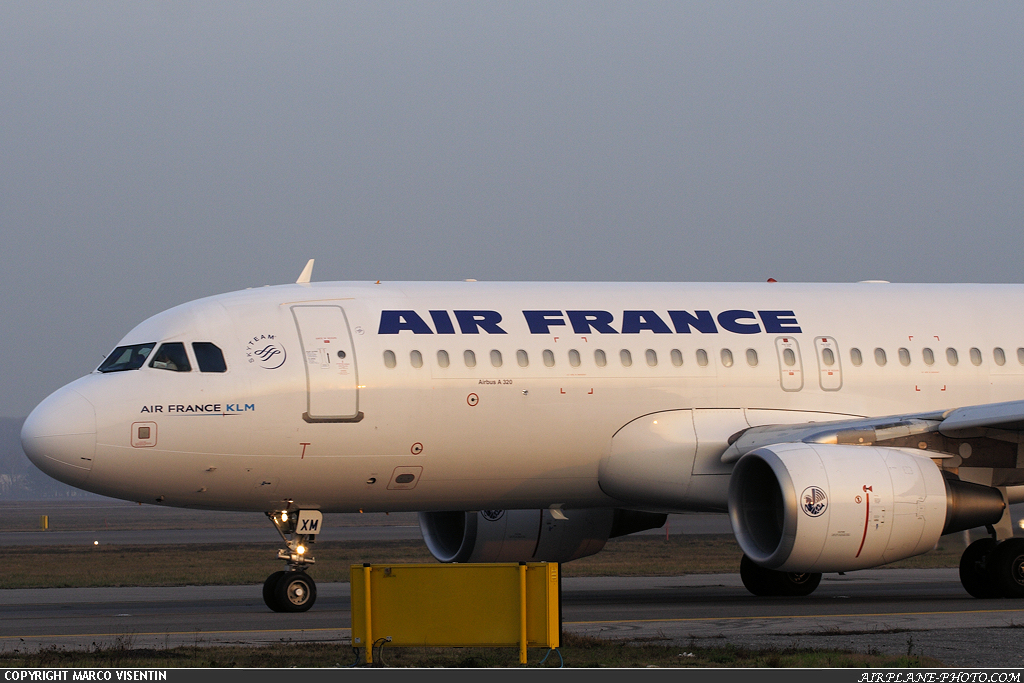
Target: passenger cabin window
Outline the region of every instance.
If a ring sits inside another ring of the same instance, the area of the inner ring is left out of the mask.
[[[823,348],[821,353],[822,361],[825,366],[830,367],[835,364],[835,355],[832,349],[828,348]]]
[[[226,372],[226,364],[221,349],[214,344],[209,342],[193,342],[192,346],[199,368],[201,372],[220,373]]]
[[[887,358],[884,349],[876,348],[874,351],[874,356],[877,366],[885,366],[887,362]]]
[[[385,350],[383,354],[384,363],[387,368],[396,368],[396,357],[394,352],[390,350]]]
[[[186,353],[184,344],[180,342],[163,343],[154,355],[150,363],[150,367],[178,372],[188,372],[192,370]]]
[[[791,367],[796,366],[796,356],[794,350],[791,348],[785,348],[783,351],[783,361],[786,366]]]
[[[995,347],[993,350],[993,359],[997,366],[1001,366],[1005,365],[1006,361],[1005,351],[1000,347]]]
[[[911,362],[911,356],[909,350],[905,348],[899,348],[898,351],[899,362],[904,366],[909,366]]]
[[[581,364],[581,358],[578,350],[573,349],[568,352],[568,356],[569,362],[572,367],[579,367]]]
[[[464,362],[467,367],[471,368],[476,366],[476,358],[475,353],[471,350],[464,350]]]
[[[851,362],[854,366],[861,366],[863,362],[862,352],[857,348],[851,348],[850,352],[850,356]]]
[[[758,364],[758,359],[757,350],[750,348],[746,350],[746,358],[747,362],[750,367],[756,367]],[[831,355],[832,351],[828,349],[826,349]]]
[[[410,362],[413,368],[421,368],[423,364],[422,352],[413,349],[410,353]]]
[[[502,366],[503,361],[501,352],[498,350],[492,350],[490,353],[490,360],[493,367],[497,368]]]
[[[679,367],[683,366],[683,355],[679,349],[672,349],[670,356],[671,356],[671,361],[674,366]]]
[[[969,352],[970,358],[973,365],[978,366],[982,365],[982,355],[980,349],[976,348],[971,348]]]
[[[646,360],[648,367],[656,367],[658,363],[657,355],[655,350],[651,349],[647,349],[645,353]]]
[[[112,351],[97,369],[98,372],[105,373],[140,369],[155,346],[155,342],[149,343],[118,347]]]
[[[520,367],[528,367],[529,364],[528,353],[524,350],[521,349],[517,351],[517,362]]]
[[[1018,348],[1017,350],[1017,354],[1018,362],[1022,365],[1024,365],[1024,348]]]
[[[703,349],[697,349],[696,354],[696,358],[697,362],[700,367],[707,367],[709,363],[709,358],[707,352]]]
[[[958,354],[955,348],[949,347],[946,351],[946,355],[948,364],[955,367],[958,363]]]
[[[922,355],[924,363],[929,366],[933,365],[935,361],[934,353],[932,349],[926,347],[922,351]]]
[[[734,361],[732,353],[730,349],[722,349],[720,353],[721,360],[723,367],[731,367]]]
[[[624,368],[625,367],[630,367],[632,364],[632,360],[630,351],[623,348],[620,352],[620,360]]]
[[[438,366],[441,368],[448,368],[450,365],[450,360],[448,352],[445,350],[440,350],[436,353]]]
[[[544,350],[542,354],[543,362],[546,367],[553,367],[555,364],[555,360],[553,352],[550,350]]]
[[[605,367],[607,364],[607,359],[606,354],[603,350],[599,349],[595,351],[594,356],[595,360],[595,364],[600,367]]]

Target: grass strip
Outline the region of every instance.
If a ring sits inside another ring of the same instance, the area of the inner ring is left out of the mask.
[[[0,576],[0,588],[100,587],[261,584],[269,574],[283,567],[274,544],[241,544],[226,546],[201,544],[187,545],[12,546],[4,548],[5,570]],[[611,539],[600,553],[562,565],[562,576],[676,576],[690,574],[737,572],[742,553],[731,535],[675,535],[671,536],[643,535]],[[435,561],[420,540],[393,540],[368,543],[352,541],[321,542],[313,548],[317,562],[309,572],[317,582],[347,582],[351,564],[422,563]],[[931,552],[887,566],[925,568],[958,566],[963,540],[951,537]]]
[[[542,663],[546,650],[530,650],[527,668],[554,668],[563,663],[567,668],[705,668],[709,667],[756,668],[874,668],[943,667],[943,663],[930,657],[791,648],[751,649],[727,645],[713,648],[687,647],[647,641],[611,640],[566,633],[558,654],[551,653]],[[0,668],[60,668],[67,667],[126,668],[313,668],[361,665],[362,661],[347,643],[293,643],[256,647],[204,647],[200,644],[166,649],[135,648],[130,636],[123,636],[110,646],[78,651],[55,647],[44,648],[34,652],[0,651]],[[396,647],[375,652],[375,667],[458,668],[520,667],[517,648],[441,648]]]

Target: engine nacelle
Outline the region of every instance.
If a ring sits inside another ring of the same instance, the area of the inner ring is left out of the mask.
[[[609,538],[663,526],[667,517],[663,514],[607,509],[567,510],[564,514],[567,519],[556,519],[549,510],[488,510],[476,512],[423,512],[419,516],[422,535],[432,555],[441,562],[565,562],[598,553]]]
[[[729,487],[729,513],[734,533],[745,554],[759,566],[786,572],[815,572],[846,571],[877,566],[923,553],[933,548],[942,534],[998,522],[1006,505],[998,489],[945,478],[932,461],[915,450],[868,446],[793,443],[762,447],[743,456],[735,466]]]

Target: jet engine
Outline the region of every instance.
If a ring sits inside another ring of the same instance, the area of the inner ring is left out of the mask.
[[[476,512],[421,512],[419,518],[422,535],[432,555],[441,562],[565,562],[598,553],[610,538],[663,526],[668,515],[617,509],[581,509],[568,511],[557,516],[549,510],[484,510]]]
[[[817,572],[844,571],[878,566],[932,550],[941,535],[998,522],[1006,505],[999,490],[946,476],[919,450],[882,447],[828,444],[788,443],[759,448],[743,456],[735,466],[729,486],[729,514],[735,536],[745,554],[758,566],[783,572]]]

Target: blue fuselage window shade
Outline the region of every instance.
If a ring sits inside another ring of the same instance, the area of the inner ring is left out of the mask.
[[[201,372],[218,373],[224,373],[227,369],[222,350],[214,344],[209,342],[193,342],[192,346],[196,359],[198,365]]]

